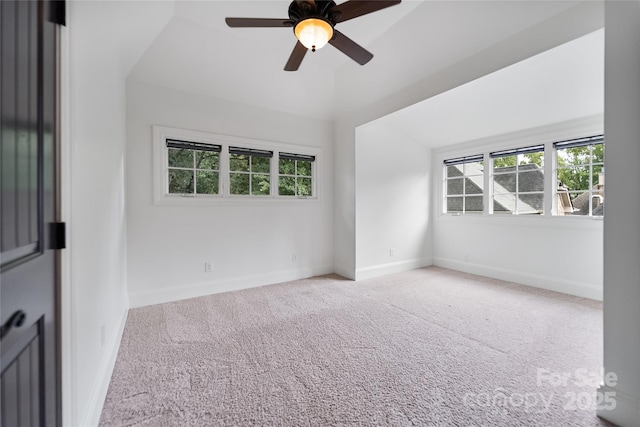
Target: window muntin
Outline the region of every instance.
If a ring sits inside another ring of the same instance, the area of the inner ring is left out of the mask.
[[[469,213],[482,213],[484,209],[483,195],[484,183],[484,164],[482,155],[478,155],[452,159],[444,160],[444,180],[445,200],[444,213],[460,214]]]
[[[229,147],[229,194],[234,195],[269,196],[271,193],[271,159],[273,155],[272,151],[252,149],[239,147]]]
[[[213,195],[219,194],[219,176],[220,154],[221,149],[220,145],[208,144],[172,139],[166,139],[167,151],[167,192],[170,194]]]
[[[537,145],[530,147],[499,151],[489,153],[492,160],[492,201],[494,214],[544,214],[544,145]]]
[[[278,194],[282,196],[313,197],[313,163],[315,160],[315,156],[304,155],[289,153],[283,153],[279,153],[278,178]]]
[[[557,206],[556,215],[591,216],[600,217],[604,215],[604,143],[603,134],[591,137],[564,141],[554,143],[556,154]]]

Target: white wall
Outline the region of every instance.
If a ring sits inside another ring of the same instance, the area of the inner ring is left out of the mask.
[[[333,272],[332,246],[333,226],[333,140],[331,123],[258,108],[190,93],[167,89],[129,80],[127,92],[127,195],[126,204],[128,228],[127,250],[129,291],[132,307],[290,280]],[[254,139],[322,148],[318,161],[318,200],[265,201],[237,200],[204,206],[166,206],[153,204],[152,160],[152,125],[158,125]],[[214,272],[204,273],[204,262],[212,262]],[[298,261],[292,262],[294,251]]]
[[[339,115],[334,124],[335,152],[335,169],[334,260],[336,272],[350,278],[356,278],[356,241],[355,176],[356,128],[391,113],[454,88],[519,61],[601,28],[603,23],[602,5],[596,2],[586,2],[546,20],[478,52],[469,52],[470,57],[462,58],[455,64],[442,69],[428,69],[416,80],[417,76],[397,76],[392,72],[384,74],[384,79],[393,76],[404,84],[403,88],[392,94],[379,91],[375,81],[360,82],[354,77],[352,68],[340,69],[336,76],[336,107]],[[373,43],[367,47],[381,55],[399,55],[406,50],[396,48],[404,43],[401,32],[389,31],[384,38]],[[406,63],[412,57],[422,57],[413,54],[399,59],[400,63]],[[365,87],[367,92],[363,102],[360,95]]]
[[[406,136],[400,131],[379,121],[358,127],[356,133],[356,280],[431,265],[430,202],[430,177],[431,167],[430,149]]]
[[[69,2],[67,25],[62,34],[62,216],[69,225],[68,249],[62,252],[62,333],[63,425],[82,426],[97,425],[106,393],[128,308],[126,273],[126,229],[124,176],[125,166],[126,118],[125,78],[139,56],[172,14],[172,3],[128,2],[98,2]],[[112,24],[118,21],[117,30]]]
[[[454,216],[443,214],[443,163],[445,159],[537,144],[546,144],[546,164],[550,164],[553,150],[552,142],[600,134],[603,130],[603,115],[596,115],[588,117],[502,135],[498,135],[434,150],[433,172],[434,264],[440,266],[589,298],[602,300],[603,287],[603,222],[601,218],[553,216],[549,201],[552,197],[552,177],[547,173],[545,182],[547,205],[544,216],[478,215],[473,214]],[[489,199],[485,192],[485,202]]]
[[[606,152],[605,165],[607,173],[607,208],[604,223],[604,361],[605,371],[616,373],[619,379],[618,384],[605,384],[600,391],[615,394],[616,406],[614,410],[600,410],[599,415],[622,426],[640,426],[640,312],[640,203],[640,192],[638,188],[640,177],[640,88],[640,2],[636,0],[623,2],[606,2],[605,79],[605,116]]]

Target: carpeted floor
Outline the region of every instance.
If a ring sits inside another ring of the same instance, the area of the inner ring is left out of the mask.
[[[243,426],[250,425],[291,426],[448,425],[457,426],[588,426],[609,425],[595,416],[595,394],[602,364],[602,303],[433,267],[353,283],[337,276],[325,276],[131,310],[101,418],[101,426]]]

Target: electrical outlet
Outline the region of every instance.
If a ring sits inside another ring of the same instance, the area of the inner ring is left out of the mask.
[[[395,255],[395,248],[390,248],[389,251],[389,255],[390,257],[394,257]]]
[[[207,273],[211,273],[212,271],[212,263],[210,262],[205,262],[204,265],[204,272]]]
[[[297,257],[296,253],[292,253],[291,261],[292,263],[296,263],[297,261]]]
[[[104,347],[106,338],[106,326],[107,325],[103,324],[100,329],[100,333],[101,347]]]

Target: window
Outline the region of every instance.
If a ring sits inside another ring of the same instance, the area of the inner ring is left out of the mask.
[[[229,147],[229,187],[231,195],[242,195],[265,196],[270,195],[270,175],[271,169],[270,165],[273,155],[272,151],[235,147]]]
[[[282,196],[289,196],[308,197],[313,196],[313,164],[316,156],[285,153],[280,152],[279,155],[279,169],[278,194]]]
[[[484,164],[482,155],[481,155],[444,160],[445,178],[445,213],[463,214],[466,213],[482,213],[484,209],[483,199],[484,177]]]
[[[322,148],[254,139],[160,126],[153,126],[153,204],[182,206],[187,205],[203,205],[281,203],[313,203],[320,200],[321,183],[318,179],[322,158]]]
[[[167,148],[168,194],[206,194],[210,195],[219,193],[219,169],[221,145],[216,145],[177,140],[167,138],[166,143]]]
[[[557,167],[556,171],[558,200],[556,214],[563,215],[604,216],[604,142],[602,135],[553,143],[556,151]]]
[[[493,172],[492,177],[492,198],[494,214],[544,214],[544,145],[537,145],[530,147],[493,152],[489,154],[492,159]]]

